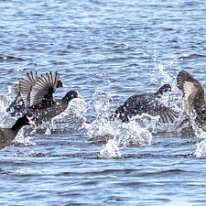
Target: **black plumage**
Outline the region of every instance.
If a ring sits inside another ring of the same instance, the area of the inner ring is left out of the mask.
[[[35,116],[37,119],[37,125],[41,124],[42,122],[46,122],[53,118],[54,117],[60,114],[66,110],[70,101],[75,98],[82,98],[77,91],[73,90],[72,90],[68,92],[67,93],[62,99],[55,100],[54,104],[49,107],[41,109],[33,108],[31,106],[27,112],[27,114]]]
[[[177,76],[177,86],[183,93],[183,106],[184,112],[188,115],[195,113],[196,115],[196,121],[200,123],[206,121],[206,105],[205,100],[204,89],[199,81],[194,78],[191,74],[183,70],[179,72]]]
[[[36,121],[35,118],[30,117],[26,116],[22,116],[24,117],[19,118],[11,128],[0,128],[0,149],[1,149],[8,145],[13,141],[16,136],[18,132],[23,126],[28,125],[35,125]]]
[[[9,112],[14,115],[24,113],[28,110],[27,109],[33,107],[31,108],[41,109],[46,108],[54,104],[55,100],[54,102],[53,93],[55,92],[56,88],[63,87],[63,83],[59,80],[59,76],[57,72],[56,71],[53,75],[50,71],[50,73],[43,74],[39,76],[36,71],[34,75],[32,71],[28,73],[27,74],[25,79],[21,78],[19,81],[19,84],[16,85],[15,88],[16,97],[7,110]]]
[[[16,99],[17,103],[23,102],[20,104],[16,104],[14,108],[20,109],[17,111],[24,115],[30,115],[35,116],[37,120],[37,124],[40,124],[49,120],[66,110],[70,101],[75,98],[81,98],[78,92],[73,90],[69,91],[62,99],[54,99],[53,94],[56,89],[63,86],[63,83],[59,80],[59,76],[56,71],[53,75],[51,72],[43,75],[38,76],[36,71],[34,75],[33,72],[29,72],[26,79],[20,79],[19,83],[16,87],[16,91],[17,97]]]
[[[170,108],[162,104],[160,101],[161,96],[166,92],[171,91],[171,86],[168,84],[166,84],[161,87],[160,87],[158,91],[154,93],[147,93],[136,95],[134,95],[128,98],[123,105],[117,108],[114,115],[115,118],[119,118],[124,122],[128,122],[133,116],[138,115],[147,114],[153,116],[159,116],[161,121],[161,122],[166,123],[174,122],[175,118],[177,117],[177,113]]]

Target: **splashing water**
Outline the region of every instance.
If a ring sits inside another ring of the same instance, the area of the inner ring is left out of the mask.
[[[24,128],[22,128],[18,133],[13,142],[16,146],[17,145],[32,146],[36,144],[32,141],[33,137],[31,136],[29,135],[31,134],[26,134],[26,129]]]
[[[115,136],[116,132],[113,126],[113,122],[108,120],[109,118],[110,110],[109,112],[110,102],[109,104],[110,100],[111,97],[106,93],[100,91],[96,91],[93,96],[92,101],[91,101],[94,107],[96,115],[95,114],[96,118],[93,122],[89,123],[84,122],[83,126],[87,131],[87,135],[89,136],[90,140],[101,141],[105,141],[109,139],[110,138]],[[91,107],[91,104],[88,105]]]
[[[14,123],[16,120],[9,115],[6,110],[6,109],[8,105],[9,100],[10,102],[10,97],[6,95],[1,95],[0,98],[0,113],[1,111],[0,120],[0,126],[3,127],[11,127]]]
[[[200,158],[205,158],[206,156],[206,133],[203,129],[199,128],[195,123],[193,124],[192,125],[194,132],[195,136],[198,138],[203,139],[203,140],[196,144],[196,148],[194,154],[195,157]]]
[[[115,138],[118,139],[120,145],[123,146],[127,147],[130,146],[144,146],[151,145],[152,139],[152,134],[147,129],[140,127],[140,126],[136,121],[132,121],[128,123],[121,123],[123,124],[119,127],[118,136]]]
[[[64,110],[66,111],[62,113],[62,116],[66,115],[70,115],[78,117],[81,117],[84,112],[85,114],[86,108],[86,103],[84,99],[80,99],[76,98],[72,100],[69,104],[66,110]]]
[[[196,144],[196,148],[195,151],[194,156],[198,158],[205,158],[206,156],[206,139],[205,139],[200,142]]]
[[[159,70],[159,71],[163,78],[162,84],[167,83],[171,83],[172,82],[172,78],[165,72],[164,67],[163,65],[159,64],[158,63],[157,67]]]
[[[153,84],[158,85],[160,81],[162,83],[160,84],[170,83],[168,84],[173,84],[173,78],[171,77],[170,76],[165,70],[165,66],[159,63],[157,59],[157,53],[155,49],[152,55],[152,58],[154,63],[154,67],[151,69],[151,73],[149,81],[150,81],[150,84]],[[175,58],[170,64],[169,66],[171,67],[176,61],[175,62]]]
[[[87,134],[90,140],[95,141],[107,142],[102,149],[99,154],[99,158],[117,158],[121,157],[121,154],[119,148],[123,147],[138,146],[143,146],[150,145],[152,141],[152,134],[147,129],[143,128],[139,125],[137,121],[131,121],[128,123],[122,123],[122,121],[118,120],[113,121],[109,120],[110,112],[110,95],[103,93],[98,92],[94,96],[93,102],[95,111],[97,115],[95,120],[90,123],[84,123],[83,126],[87,131]]]
[[[86,127],[87,133],[88,137],[89,135],[90,140],[101,141],[106,141],[110,139],[114,139],[119,142],[119,144],[126,146],[133,145],[144,145],[151,144],[151,140],[152,138],[150,132],[140,127],[138,123],[134,121],[132,121],[128,123],[122,123],[122,122],[118,120],[112,121],[108,120],[111,113],[110,111],[110,107],[111,103],[110,104],[111,96],[108,94],[103,92],[97,91],[93,96],[93,101],[94,107],[96,114],[96,119],[91,123],[84,123],[83,125],[85,129]],[[145,138],[148,137],[150,138]]]
[[[195,124],[192,124],[192,125],[194,132],[194,133],[197,138],[204,139],[206,138],[206,133],[203,129],[199,127]]]
[[[107,142],[106,146],[105,144],[99,154],[99,158],[106,159],[116,158],[120,158],[121,156],[121,154],[119,150],[118,143],[119,142],[114,141],[116,140],[111,139]]]
[[[12,92],[13,89],[12,86],[8,86],[8,96],[10,96]]]
[[[111,95],[109,93],[105,93],[101,91],[97,90],[94,94],[92,99],[94,103],[94,106],[93,104],[96,114],[96,116],[99,117],[109,118],[110,108],[110,103],[112,99]]]

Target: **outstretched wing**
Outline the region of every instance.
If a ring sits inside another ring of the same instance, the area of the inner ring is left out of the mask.
[[[41,75],[36,82],[32,87],[30,95],[30,105],[28,106],[34,106],[39,104],[43,101],[45,100],[52,101],[53,99],[53,94],[55,90],[59,79],[59,76],[56,71],[54,74],[54,76],[51,72],[49,73],[44,74],[46,75]]]
[[[150,107],[146,107],[148,108],[144,110],[144,113],[146,113],[152,116],[158,116],[160,117],[160,121],[164,123],[173,123],[178,117],[178,113],[173,110],[170,108],[162,104],[157,100],[153,100],[153,101],[150,105]]]
[[[14,87],[14,91],[17,97],[21,95],[20,94],[19,84],[16,84]]]
[[[21,78],[19,82],[19,91],[22,98],[24,102],[26,107],[30,106],[30,95],[32,88],[36,83],[39,78],[36,71],[35,75],[34,76],[32,71],[28,73],[27,74],[27,79],[25,79]]]
[[[132,116],[137,115],[147,114],[153,116],[158,116],[160,117],[160,121],[164,123],[173,123],[178,116],[178,114],[170,108],[165,106],[157,99],[153,96],[149,94],[143,95],[135,95],[127,99],[127,101],[120,107],[115,111],[116,115],[124,121],[128,121]]]
[[[183,92],[184,108],[187,112],[190,112],[194,110],[198,111],[199,110],[204,107],[205,107],[204,90],[202,86],[192,75],[187,72],[183,70],[179,72],[179,73],[177,76],[177,87]]]

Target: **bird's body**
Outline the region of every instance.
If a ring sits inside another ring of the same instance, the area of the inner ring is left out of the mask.
[[[0,149],[1,149],[10,144],[16,136],[17,135],[17,131],[15,131],[9,128],[0,128]]]
[[[35,116],[37,119],[37,124],[41,124],[42,122],[46,122],[50,120],[54,117],[60,114],[66,110],[70,101],[75,98],[81,98],[81,97],[78,92],[72,90],[66,94],[62,99],[55,100],[54,104],[46,108],[39,108],[41,109],[36,108],[32,108],[32,107],[27,110],[27,114]]]
[[[20,118],[19,118],[14,125],[10,128],[0,128],[0,149],[1,149],[8,145],[13,141],[16,136],[18,132],[23,126],[28,125],[35,125],[34,119],[32,118],[27,117],[29,116],[24,116]]]
[[[128,122],[131,118],[132,117],[136,115],[147,114],[153,116],[159,116],[161,121],[165,123],[173,122],[177,115],[173,110],[168,107],[167,107],[160,102],[161,95],[165,92],[170,91],[171,87],[168,85],[163,85],[157,92],[153,93],[147,93],[135,95],[132,96],[127,99],[122,106],[118,107],[116,111],[115,112],[115,116],[119,118],[124,122]]]

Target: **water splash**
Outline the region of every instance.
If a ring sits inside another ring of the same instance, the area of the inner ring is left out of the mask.
[[[13,118],[6,112],[8,111],[6,111],[9,101],[10,103],[10,96],[8,95],[1,95],[0,98],[0,113],[1,111],[0,120],[0,126],[3,127],[11,127],[14,123],[17,120]]]
[[[151,145],[152,141],[152,133],[148,130],[144,128],[140,127],[140,126],[137,121],[132,121],[128,123],[123,123],[119,128],[119,133],[116,139],[118,139],[120,145],[125,147],[134,146],[144,146]]]
[[[203,140],[197,143],[196,146],[195,153],[194,151],[194,156],[198,158],[205,158],[206,156],[206,133],[202,128],[198,127],[194,121],[192,125],[194,132],[195,136],[199,139],[203,139]]]
[[[159,64],[158,63],[157,67],[160,73],[163,78],[163,81],[161,83],[163,84],[168,83],[172,83],[172,79],[169,74],[165,71],[165,67],[163,65]]]
[[[196,158],[205,158],[206,156],[206,139],[205,139],[200,142],[196,144],[196,147],[194,155]]]
[[[149,80],[151,84],[153,84],[158,85],[160,81],[162,85],[163,84],[171,84],[172,86],[176,86],[176,80],[175,75],[170,75],[167,71],[167,67],[169,71],[173,70],[173,67],[175,67],[175,69],[179,68],[178,64],[178,59],[179,58],[175,57],[166,65],[162,65],[161,62],[158,62],[158,55],[156,50],[154,50],[152,55],[151,55],[153,62],[154,67],[151,69],[151,73],[150,78]]]
[[[86,105],[87,106],[85,99],[84,101],[84,99],[80,99],[76,98],[72,100],[69,104],[66,110],[64,110],[66,111],[62,113],[63,117],[65,115],[70,115],[78,117],[81,117],[83,113],[85,113],[87,109]]]
[[[202,128],[198,127],[196,123],[194,123],[193,122],[192,127],[194,131],[195,136],[200,139],[205,139],[206,137],[206,133]]]
[[[96,114],[96,118],[91,122],[84,122],[83,125],[87,132],[87,134],[90,140],[98,142],[98,141],[102,142],[106,142],[99,155],[100,158],[117,158],[121,157],[120,148],[124,147],[139,146],[143,146],[150,145],[152,141],[152,134],[146,129],[140,126],[138,122],[134,120],[128,123],[124,123],[119,120],[110,120],[111,110],[110,112],[111,102],[111,96],[103,92],[97,91],[93,96],[93,106]]]
[[[109,118],[110,109],[112,98],[111,94],[103,92],[102,91],[97,89],[94,94],[92,98],[93,105],[96,113],[96,116],[99,117]]]
[[[116,132],[114,128],[113,123],[112,121],[109,121],[110,109],[109,111],[110,105],[110,98],[109,94],[100,91],[96,91],[93,96],[92,98],[91,105],[90,103],[88,104],[89,106],[88,110],[91,109],[91,106],[94,110],[96,119],[93,121],[89,123],[84,122],[83,127],[87,130],[87,134],[91,140],[100,141],[104,141],[108,140],[111,136],[115,136]]]
[[[33,137],[29,135],[31,134],[26,134],[27,132],[25,127],[21,129],[18,133],[13,142],[15,145],[19,145],[30,146],[36,145],[35,144],[32,140],[33,140]]]
[[[120,150],[118,146],[118,142],[114,141],[116,140],[111,139],[106,143],[108,144],[104,145],[98,156],[99,156],[99,158],[105,159],[120,158],[121,156]]]

